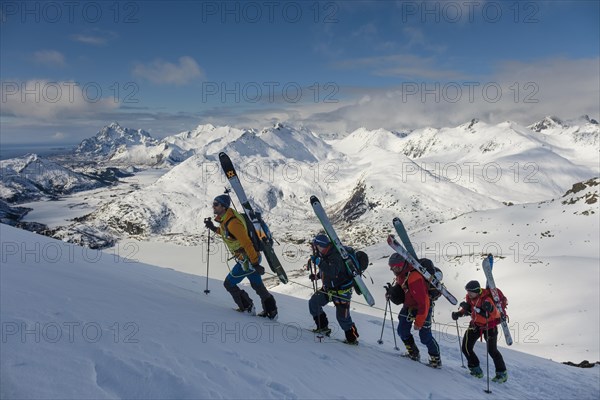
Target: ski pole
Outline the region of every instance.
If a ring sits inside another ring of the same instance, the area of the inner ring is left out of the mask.
[[[205,294],[211,293],[210,292],[209,288],[208,290],[209,274],[209,266],[210,248],[210,244],[211,232],[209,228],[207,234],[207,258],[206,279],[206,288],[204,291]],[[210,221],[210,218],[205,218],[205,222],[206,222]]]
[[[393,313],[391,309],[391,304],[389,299],[388,298],[387,303],[389,306],[390,311],[391,327],[393,331],[394,342],[395,346],[394,348],[397,352],[398,351],[400,350],[397,345],[396,335],[396,331],[394,327],[393,317]]]
[[[486,343],[486,362],[487,386],[487,390],[483,390],[488,394],[492,393],[489,387],[489,338],[488,321],[488,317],[486,317],[486,331],[485,335]]]
[[[308,263],[307,263],[309,271],[316,278],[312,280],[313,292],[314,293],[316,293],[318,289],[316,280],[317,270],[317,266],[312,257],[309,257]],[[313,247],[313,258],[315,255],[315,250]]]
[[[461,337],[458,324],[458,320],[455,320],[456,324],[458,341],[459,345],[459,350],[461,357],[462,368],[466,368],[464,364],[464,360],[462,351],[461,338]]]
[[[383,345],[383,341],[382,339],[385,325],[387,318],[387,312],[389,301],[385,303],[386,304],[384,312],[384,317],[382,325],[381,333],[380,338],[377,343],[381,345],[382,343]],[[387,286],[384,286],[384,288],[387,288]]]

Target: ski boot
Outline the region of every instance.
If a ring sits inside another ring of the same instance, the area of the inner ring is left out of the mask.
[[[469,367],[470,373],[471,375],[476,377],[479,378],[483,378],[483,374],[484,376],[482,369],[478,366],[474,367]]]
[[[345,331],[345,335],[346,339],[345,339],[344,343],[352,345],[358,345],[358,339],[359,335],[357,331],[356,326],[353,324],[351,328],[349,330]]]
[[[502,371],[504,372],[496,372],[496,375],[493,379],[492,377],[492,381],[498,383],[502,383],[506,382],[508,378],[507,371]]]
[[[322,313],[317,316],[313,317],[314,320],[317,326],[316,328],[312,330],[312,332],[318,334],[327,336],[331,336],[330,335],[332,331],[328,326],[328,321],[327,317],[325,313]]]
[[[410,338],[404,341],[403,341],[405,345],[407,351],[403,356],[415,361],[420,361],[420,354],[418,349],[414,341],[414,338],[411,336]]]
[[[435,368],[441,368],[442,364],[441,358],[439,355],[435,356],[434,355],[430,355],[429,364],[430,367]]]
[[[245,308],[244,309],[240,308],[235,309],[235,311],[248,313],[250,315],[255,316],[256,314],[255,308],[253,303],[250,304],[250,305]]]
[[[263,310],[263,311],[257,314],[257,316],[270,319],[271,320],[276,321],[278,316],[278,314],[276,310],[271,312],[268,312]]]
[[[258,316],[268,318],[271,320],[276,320],[278,314],[275,300],[273,296],[271,295],[262,302],[263,307],[263,311],[257,314]]]

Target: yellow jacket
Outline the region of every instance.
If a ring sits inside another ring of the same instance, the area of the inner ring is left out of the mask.
[[[215,220],[221,224],[218,228],[216,232],[221,235],[224,242],[229,249],[238,259],[243,260],[247,256],[251,264],[256,264],[259,260],[259,254],[255,249],[247,232],[246,223],[242,218],[242,216],[238,217],[232,208],[228,208],[222,218],[216,217]],[[255,229],[252,225],[251,229]]]

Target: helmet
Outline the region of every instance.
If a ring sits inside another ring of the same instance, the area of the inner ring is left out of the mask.
[[[389,266],[392,271],[395,275],[399,275],[401,272],[405,267],[407,263],[407,262],[401,255],[397,253],[393,253],[389,258],[388,263]]]
[[[222,205],[226,208],[229,208],[231,204],[231,200],[229,196],[225,194],[223,194],[214,198],[214,202]]]
[[[399,254],[398,253],[394,253],[389,257],[388,264],[390,268],[395,267],[403,267],[406,260]]]
[[[316,246],[325,247],[329,246],[331,243],[331,241],[327,235],[323,234],[318,234],[313,240],[313,244]]]
[[[479,282],[475,280],[471,280],[466,284],[465,289],[469,292],[478,293],[482,292],[481,291],[480,283]]]

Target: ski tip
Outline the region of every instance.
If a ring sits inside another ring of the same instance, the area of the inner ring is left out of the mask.
[[[220,152],[219,154],[219,158],[229,158],[227,154],[224,152]]]
[[[320,203],[320,201],[315,195],[311,195],[310,200],[310,202],[311,204]]]

